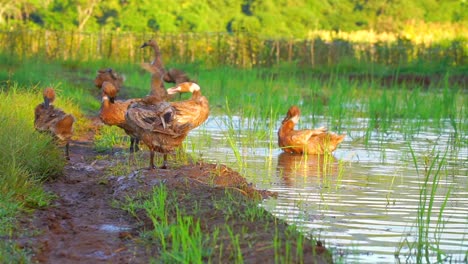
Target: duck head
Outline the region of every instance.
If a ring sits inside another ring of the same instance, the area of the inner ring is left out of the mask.
[[[122,85],[125,79],[124,76],[121,76],[117,73],[111,68],[106,68],[108,69],[102,69],[98,70],[97,75],[94,81],[96,87],[101,88],[102,88],[103,83],[106,81],[111,81],[117,85],[120,86]]]
[[[149,46],[157,46],[157,44],[155,40],[153,39],[152,39],[148,40],[149,41],[143,43],[140,48],[143,48]]]
[[[55,99],[55,92],[53,88],[49,87],[48,87],[44,89],[43,93],[44,103],[44,107],[46,108],[50,107],[48,106],[53,103]]]
[[[291,106],[288,111],[286,116],[282,122],[283,124],[288,121],[292,121],[295,124],[297,124],[300,116],[300,110],[297,106],[293,105],[295,106]]]
[[[104,82],[102,85],[103,99],[105,98],[103,97],[108,97],[111,103],[114,103],[115,99],[117,95],[117,90],[115,86],[112,83],[108,82]]]
[[[188,92],[193,93],[197,91],[200,91],[200,86],[197,84],[193,82],[184,82],[182,83],[181,83],[177,86],[172,88],[168,88],[167,91],[169,95],[172,95],[178,93],[183,93]]]

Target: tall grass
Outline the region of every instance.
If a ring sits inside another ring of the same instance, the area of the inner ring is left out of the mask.
[[[59,176],[65,164],[63,150],[57,147],[50,136],[36,132],[33,125],[34,113],[34,108],[42,99],[37,88],[21,88],[13,83],[9,90],[0,90],[0,110],[1,114],[0,119],[0,143],[1,147],[0,152],[0,196],[0,236],[7,238],[15,235],[17,219],[21,212],[28,212],[33,209],[47,206],[53,197],[43,189],[41,183],[50,178]],[[19,249],[8,243],[8,239],[0,243],[0,262],[9,262],[15,260],[28,258]]]
[[[447,150],[443,155],[436,153],[434,149],[429,154],[422,157],[422,163],[423,167],[421,171],[419,164],[418,159],[410,144],[409,148],[417,174],[421,178],[422,182],[419,195],[420,199],[416,220],[417,236],[414,242],[411,242],[406,239],[400,246],[396,253],[398,256],[402,247],[406,244],[410,250],[408,258],[416,258],[416,263],[429,263],[433,262],[435,258],[438,263],[444,262],[449,255],[444,252],[440,247],[440,243],[444,232],[444,222],[445,224],[444,210],[451,196],[451,186],[448,190],[441,201],[438,201],[438,190],[441,183],[441,178],[445,176],[443,169],[446,164],[446,160]],[[437,212],[433,212],[438,206],[439,208]],[[435,220],[435,229],[433,223]]]

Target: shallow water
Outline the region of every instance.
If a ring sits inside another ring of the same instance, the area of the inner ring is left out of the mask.
[[[203,126],[191,132],[187,142],[187,148],[207,161],[224,163],[239,171],[259,188],[279,192],[278,198],[264,201],[261,205],[275,215],[297,225],[305,233],[312,234],[325,242],[328,247],[336,251],[336,256],[341,256],[340,260],[346,262],[372,263],[415,262],[415,257],[407,257],[411,251],[407,246],[416,240],[419,232],[417,225],[418,209],[424,200],[430,202],[433,175],[429,180],[427,198],[421,197],[420,191],[425,182],[424,171],[424,160],[430,160],[438,154],[442,158],[446,152],[446,164],[442,168],[431,208],[428,237],[431,246],[437,246],[450,257],[452,262],[462,262],[468,252],[468,146],[465,144],[453,149],[453,133],[447,120],[447,128],[435,128],[429,124],[410,137],[396,131],[384,133],[372,132],[367,145],[364,141],[368,119],[357,119],[347,123],[345,128],[347,137],[331,157],[292,155],[284,153],[277,148],[276,130],[280,125],[278,121],[273,131],[260,131],[234,116],[232,121],[234,134],[231,144],[228,138],[227,117],[217,116],[209,118]],[[258,138],[250,139],[248,131],[239,131],[243,126],[257,131]],[[418,159],[419,175],[411,156],[410,145]],[[298,128],[311,128],[306,123],[313,123],[304,116]],[[327,120],[315,117],[317,127],[327,124]],[[438,221],[439,213],[445,202],[449,190],[448,200],[443,210],[442,219]],[[393,256],[399,251],[399,258]],[[431,256],[431,261],[437,260]]]

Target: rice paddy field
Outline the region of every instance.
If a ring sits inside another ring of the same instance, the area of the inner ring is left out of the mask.
[[[258,205],[300,229],[303,233],[321,239],[333,252],[335,263],[427,263],[431,262],[466,263],[468,256],[468,102],[466,43],[453,42],[440,51],[438,59],[429,58],[420,46],[421,56],[394,62],[372,60],[364,61],[348,56],[346,63],[325,63],[321,69],[300,66],[287,60],[269,67],[238,67],[231,65],[204,64],[202,59],[187,63],[173,62],[166,56],[165,64],[182,69],[199,82],[203,93],[210,100],[211,114],[206,123],[191,132],[183,146],[187,152],[203,161],[225,164],[241,173],[257,188],[278,192],[278,198],[265,200]],[[86,115],[96,115],[99,108],[99,93],[92,83],[96,70],[103,67],[111,67],[126,76],[123,97],[136,97],[146,95],[150,86],[150,76],[138,67],[139,58],[150,60],[151,55],[139,50],[135,44],[135,58],[126,62],[119,62],[111,58],[87,61],[48,59],[41,56],[19,58],[3,54],[1,67],[7,69],[1,77],[3,98],[11,92],[12,82],[33,88],[27,91],[35,94],[45,85],[58,86],[61,96],[70,100]],[[298,105],[302,112],[298,128],[313,128],[324,126],[333,132],[346,135],[345,139],[332,155],[292,155],[284,153],[277,146],[277,131],[290,105]],[[116,129],[105,129],[96,140],[96,147],[103,150],[127,144],[124,134]],[[409,42],[400,47],[400,54],[414,54],[405,49],[417,50]],[[452,50],[461,51],[451,58],[443,57]]]

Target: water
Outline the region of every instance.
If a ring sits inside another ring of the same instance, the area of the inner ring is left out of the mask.
[[[348,263],[393,263],[416,262],[414,257],[406,258],[410,253],[409,245],[417,239],[419,231],[417,225],[418,209],[425,199],[429,204],[433,176],[429,181],[427,198],[421,197],[420,191],[424,183],[424,160],[431,160],[438,153],[442,159],[446,151],[446,165],[442,167],[440,182],[433,198],[432,211],[430,215],[428,240],[431,246],[437,246],[450,257],[452,262],[462,262],[468,250],[468,148],[466,144],[456,149],[450,148],[454,136],[447,119],[447,128],[422,127],[420,132],[409,137],[397,131],[384,133],[372,132],[368,144],[364,143],[368,119],[358,119],[346,124],[347,137],[331,157],[288,155],[277,148],[276,130],[280,124],[276,122],[275,131],[257,131],[258,138],[249,139],[249,131],[240,129],[246,126],[251,131],[257,129],[246,121],[234,117],[232,122],[235,134],[231,143],[227,139],[228,134],[227,117],[220,116],[209,118],[203,126],[193,131],[189,137],[187,147],[207,161],[224,163],[241,173],[258,188],[279,192],[278,198],[264,201],[261,205],[278,217],[295,224],[305,233],[314,235],[324,241],[328,247],[334,250],[340,261]],[[410,151],[410,145],[418,159],[419,175],[416,169]],[[450,194],[440,221],[439,212],[444,204],[449,190]],[[319,117],[315,127],[327,124],[326,120]],[[299,127],[311,127],[304,125],[310,121],[303,117]],[[232,143],[238,151],[237,156],[233,150]],[[399,257],[393,256],[399,251]],[[431,261],[437,260],[431,255]]]

